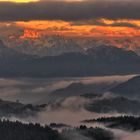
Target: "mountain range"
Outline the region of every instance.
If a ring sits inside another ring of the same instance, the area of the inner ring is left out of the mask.
[[[56,35],[57,36],[53,36],[45,37],[45,36],[38,39],[18,39],[6,40],[4,41],[6,45],[7,46],[17,51],[18,52],[24,53],[28,55],[35,55],[39,57],[48,56],[55,56],[60,55],[64,53],[80,52],[84,52],[84,48],[80,47],[73,39],[61,37]]]
[[[13,38],[4,38],[3,40],[7,46],[16,50],[17,51],[27,54],[41,56],[51,56],[60,55],[64,53],[77,52],[83,52],[88,49],[91,48],[97,47],[103,45],[113,46],[124,49],[125,50],[131,50],[140,55],[139,37],[134,38],[132,37],[124,37],[120,38],[110,37],[109,38],[107,37],[97,38],[99,37],[91,38],[78,38],[66,37],[58,35],[54,35],[50,36],[43,36],[39,38],[32,39],[28,38],[24,38],[24,39],[16,36]]]
[[[46,56],[40,57],[19,52],[11,48],[9,48],[2,43],[4,42],[0,42],[0,68],[1,66],[0,73],[0,77],[60,77],[81,76],[89,76],[104,75],[133,74],[131,73],[136,74],[140,72],[140,56],[138,56],[135,52],[131,51],[127,51],[113,46],[100,46],[89,49],[84,52],[78,52],[64,53],[60,55],[54,56]]]

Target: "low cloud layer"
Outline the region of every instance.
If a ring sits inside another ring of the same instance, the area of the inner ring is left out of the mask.
[[[110,20],[109,21],[108,23],[104,22],[106,20],[104,19],[93,19],[95,20],[91,19],[93,20],[80,20],[72,22],[71,21],[71,25],[76,25],[80,26],[85,25],[92,25],[99,26],[114,27],[130,27],[139,28],[139,25],[135,24],[136,23],[131,23],[131,20],[112,20],[114,21]],[[137,19],[136,21],[138,21]]]
[[[30,20],[58,20],[66,20],[71,21],[75,20],[92,19],[100,18],[117,19],[140,19],[140,13],[139,15],[140,9],[140,2],[138,1],[129,1],[123,0],[125,1],[105,0],[99,0],[101,1],[93,0],[89,0],[81,2],[55,1],[54,1],[43,0],[38,2],[32,3],[24,3],[24,4],[5,2],[0,2],[0,21],[10,21],[25,20],[23,21]]]

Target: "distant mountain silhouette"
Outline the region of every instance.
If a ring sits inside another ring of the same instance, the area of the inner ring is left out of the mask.
[[[95,87],[91,85],[85,85],[81,83],[73,83],[71,84],[65,88],[58,89],[51,93],[50,94],[49,96],[61,98],[62,96],[62,98],[66,97],[77,96],[82,94],[87,93],[93,92]]]
[[[31,104],[24,104],[17,102],[5,101],[0,99],[0,117],[12,117],[10,116],[23,117],[33,116],[37,115],[38,112],[43,111],[43,110],[45,107],[45,105],[37,105],[35,106]]]
[[[8,63],[13,62],[11,63],[20,62],[24,60],[28,60],[26,59],[30,60],[33,56],[27,55],[23,53],[18,52],[11,48],[9,48],[6,46],[5,45],[0,39],[0,62],[3,63]]]
[[[75,110],[79,111],[79,110],[83,109],[87,111],[101,114],[104,113],[109,114],[116,113],[129,114],[140,115],[140,101],[120,96],[115,96],[117,97],[110,95],[112,94],[104,94],[86,93],[78,96],[74,96],[72,97],[67,95],[68,93],[66,92],[67,97],[65,96],[64,96],[60,98],[56,98],[56,99],[49,102],[48,105],[49,109],[53,110],[66,109]]]
[[[129,80],[128,81],[121,84],[120,84],[112,89],[110,90],[113,92],[120,95],[127,96],[135,98],[139,98],[140,100],[140,76],[137,76]]]
[[[3,77],[53,77],[57,77],[84,76],[106,75],[125,74],[140,73],[140,58],[138,55],[131,51],[126,51],[122,49],[116,48],[112,46],[102,46],[87,50],[86,53],[67,53],[57,56],[49,56],[38,58],[39,57],[30,56],[23,54],[21,54],[2,45],[0,45],[1,46],[0,51],[0,56],[4,56],[5,57],[0,57],[0,68],[1,66],[0,72],[0,76]],[[5,58],[6,56],[6,60],[5,62]]]
[[[124,97],[113,97],[111,98],[106,98],[99,100],[94,101],[89,104],[88,103],[85,107],[88,111],[100,113],[114,113],[112,112],[117,113],[136,114],[140,114],[140,109],[139,111],[140,106],[140,102],[136,100],[131,100]]]
[[[81,97],[85,97],[89,98],[97,96],[98,96],[102,95],[100,94],[106,92],[116,85],[117,84],[111,83],[107,83],[109,82],[104,83],[96,84],[98,83],[94,84],[85,84],[78,82],[74,83],[76,82],[72,83],[66,87],[64,88],[57,89],[49,94],[49,97],[46,98],[49,99],[49,98],[52,99],[67,98],[68,97],[77,96],[81,95]]]

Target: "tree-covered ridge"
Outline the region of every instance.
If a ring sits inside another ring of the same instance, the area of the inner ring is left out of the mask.
[[[48,126],[44,126],[44,127],[39,124],[23,124],[19,122],[15,121],[17,122],[11,122],[7,120],[3,121],[0,121],[0,140],[62,140],[60,135],[57,131],[53,130],[49,127]]]
[[[140,109],[139,111],[140,106],[140,102],[136,100],[132,99],[129,99],[125,97],[117,96],[118,97],[105,98],[100,100],[96,100],[92,102],[89,104],[85,105],[85,107],[88,111],[92,112],[103,113],[110,113],[114,112],[121,113],[131,114],[138,115],[140,114]]]
[[[20,117],[25,117],[37,115],[37,113],[44,110],[46,106],[45,104],[40,105],[24,104],[23,104],[18,101],[16,102],[8,101],[0,99],[0,117],[9,117],[13,116]]]
[[[92,127],[88,128],[84,125],[80,125],[82,126],[74,128],[63,129],[62,132],[58,132],[57,130],[53,130],[53,129],[46,125],[44,126],[39,125],[41,124],[31,124],[33,123],[24,124],[20,122],[17,121],[13,122],[6,120],[0,120],[0,140],[72,140],[76,138],[84,138],[96,140],[113,140],[113,134],[112,132],[105,129],[99,128],[94,128]]]
[[[62,134],[63,136],[66,140],[73,140],[74,137],[74,140],[76,140],[76,137],[81,140],[83,139],[87,140],[85,139],[89,140],[87,139],[94,140],[113,140],[114,136],[114,134],[110,131],[102,128],[96,127],[95,128],[91,127],[89,128],[84,125],[80,125],[82,126],[71,129],[63,130]],[[78,136],[79,134],[79,138]]]
[[[140,117],[130,116],[120,116],[116,117],[103,117],[95,119],[85,120],[81,122],[88,123],[96,123],[94,122],[102,123],[106,124],[107,127],[115,128],[119,128],[128,129],[134,131],[140,130]]]

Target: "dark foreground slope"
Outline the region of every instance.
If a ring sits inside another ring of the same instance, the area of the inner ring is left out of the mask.
[[[56,130],[52,130],[50,127],[46,126],[45,127],[41,126],[38,124],[23,124],[19,122],[1,121],[0,122],[0,139],[3,140],[73,140],[84,139],[82,138],[89,140],[87,139],[105,140],[111,140],[113,139],[113,135],[110,131],[99,128],[87,128],[86,126],[82,126],[75,128],[67,130],[65,130],[61,133],[60,133]]]
[[[59,133],[58,132],[53,130],[47,126],[43,127],[38,124],[23,124],[19,122],[0,121],[0,139],[3,140],[62,140],[62,139]]]

